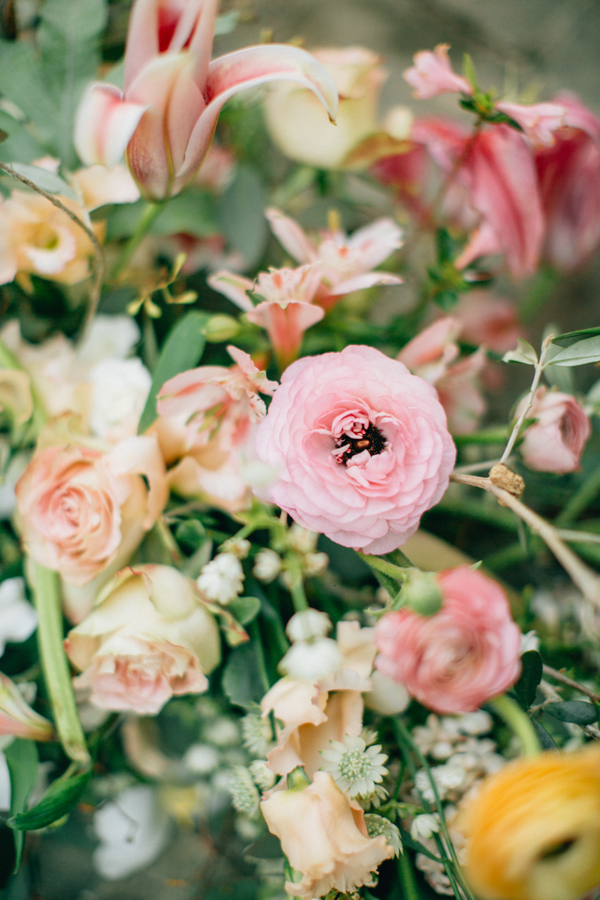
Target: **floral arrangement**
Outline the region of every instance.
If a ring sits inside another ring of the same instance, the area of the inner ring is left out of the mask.
[[[575,900],[600,896],[600,575],[599,463],[600,326],[591,321],[568,333],[545,321],[544,304],[560,278],[585,266],[600,246],[600,119],[570,92],[531,104],[480,87],[471,59],[456,73],[445,44],[417,53],[405,77],[418,103],[379,114],[378,99],[386,74],[379,56],[363,47],[309,49],[267,42],[211,59],[213,35],[235,29],[240,11],[218,12],[218,0],[133,0],[125,36],[108,17],[107,0],[45,0],[35,21],[8,11],[0,46],[0,276],[3,320],[0,326],[0,784],[2,883],[8,897],[38,896],[39,855],[48,841],[88,833],[96,878],[119,881],[154,863],[168,846],[184,847],[175,881],[192,897],[388,900],[448,895],[460,900]],[[421,103],[444,93],[457,99],[456,117],[432,116]]]

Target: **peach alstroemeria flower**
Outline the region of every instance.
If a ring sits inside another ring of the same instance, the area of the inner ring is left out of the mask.
[[[37,741],[47,741],[52,739],[53,733],[53,727],[51,722],[34,711],[25,701],[17,686],[4,674],[0,672],[0,736],[11,736],[26,738]]]
[[[403,76],[405,80],[414,90],[413,96],[417,99],[429,99],[444,93],[451,93],[458,92],[466,94],[473,94],[473,89],[467,79],[454,73],[448,55],[449,44],[438,44],[433,51],[420,51],[414,55],[414,66],[404,71]]]
[[[132,9],[125,56],[124,91],[109,84],[95,83],[88,89],[80,104],[75,123],[75,143],[82,160],[108,165],[116,163],[126,150],[130,169],[143,194],[149,199],[162,200],[177,193],[194,177],[210,146],[218,116],[225,102],[237,92],[276,79],[290,80],[314,92],[333,120],[337,109],[337,89],[324,68],[307,52],[297,47],[273,44],[245,48],[210,61],[218,0],[136,0]]]
[[[247,319],[267,331],[281,370],[285,368],[298,357],[304,331],[324,317],[323,308],[311,304],[321,282],[321,273],[318,267],[310,264],[294,269],[270,269],[268,273],[261,272],[255,282],[226,271],[217,272],[208,279],[208,285],[220,292],[246,312]],[[248,291],[264,299],[255,308],[249,298]]]
[[[336,303],[342,296],[378,285],[401,284],[402,278],[389,272],[371,271],[402,245],[402,231],[391,218],[381,218],[347,236],[339,227],[322,231],[318,240],[309,237],[297,223],[272,207],[265,212],[273,232],[286,251],[300,264],[312,263],[320,268],[321,282],[314,301],[326,310]]]

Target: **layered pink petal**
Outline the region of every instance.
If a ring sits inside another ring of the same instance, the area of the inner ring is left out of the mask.
[[[144,113],[148,107],[148,103],[125,100],[118,88],[108,84],[96,84],[90,86],[83,96],[77,111],[74,128],[74,143],[78,154],[82,161],[88,165],[98,164],[108,166],[116,165],[121,159]]]

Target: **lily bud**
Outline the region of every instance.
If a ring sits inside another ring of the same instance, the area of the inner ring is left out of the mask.
[[[46,741],[51,740],[53,733],[53,727],[51,722],[34,711],[25,701],[17,686],[4,674],[0,672],[0,736],[9,735],[31,739],[37,741]]]
[[[240,330],[239,322],[233,317],[225,314],[218,314],[211,317],[206,324],[204,328],[204,334],[207,341],[211,343],[219,343],[234,340]]]

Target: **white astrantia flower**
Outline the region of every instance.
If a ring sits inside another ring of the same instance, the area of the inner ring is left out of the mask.
[[[340,669],[343,661],[343,657],[337,642],[329,638],[322,637],[309,642],[297,641],[293,644],[279,663],[279,670],[292,678],[303,679],[309,681],[318,681],[332,674]]]
[[[286,633],[291,642],[302,641],[309,641],[321,637],[325,637],[331,630],[333,626],[329,616],[325,613],[315,609],[309,608],[296,613],[291,617],[286,626]]]
[[[343,743],[332,740],[328,749],[320,751],[325,760],[320,769],[329,772],[342,791],[348,792],[351,797],[367,797],[376,792],[377,786],[389,772],[384,765],[388,758],[386,754],[381,753],[381,745],[377,744],[367,747],[366,741],[361,737],[346,736]]]
[[[282,565],[282,560],[278,553],[269,548],[263,548],[256,554],[253,572],[254,576],[259,580],[265,583],[270,583],[278,576],[281,571]]]
[[[24,579],[20,577],[6,579],[0,583],[0,656],[4,653],[6,642],[12,642],[19,643],[25,641],[33,632],[37,626],[37,613],[31,604],[26,600]]]
[[[204,566],[197,580],[198,587],[207,599],[226,605],[240,594],[243,588],[244,573],[239,559],[231,553],[221,553]]]
[[[438,833],[440,829],[440,825],[439,816],[432,814],[422,814],[416,816],[410,826],[410,833],[413,840],[422,841],[431,838],[434,833]]]
[[[250,752],[258,756],[266,757],[267,753],[272,749],[274,743],[273,738],[273,730],[270,720],[254,713],[249,713],[242,720],[242,732],[243,738],[242,743]]]
[[[266,791],[273,787],[278,777],[267,765],[266,761],[262,759],[257,759],[250,764],[249,768],[255,783],[261,790]]]
[[[235,766],[229,774],[228,789],[231,795],[234,808],[239,812],[245,814],[251,818],[258,812],[260,797],[257,789],[249,769],[243,766]]]
[[[366,814],[364,820],[370,838],[374,838],[380,835],[384,836],[388,844],[393,848],[395,856],[399,856],[403,852],[401,836],[398,827],[392,823],[389,819],[375,814]]]

